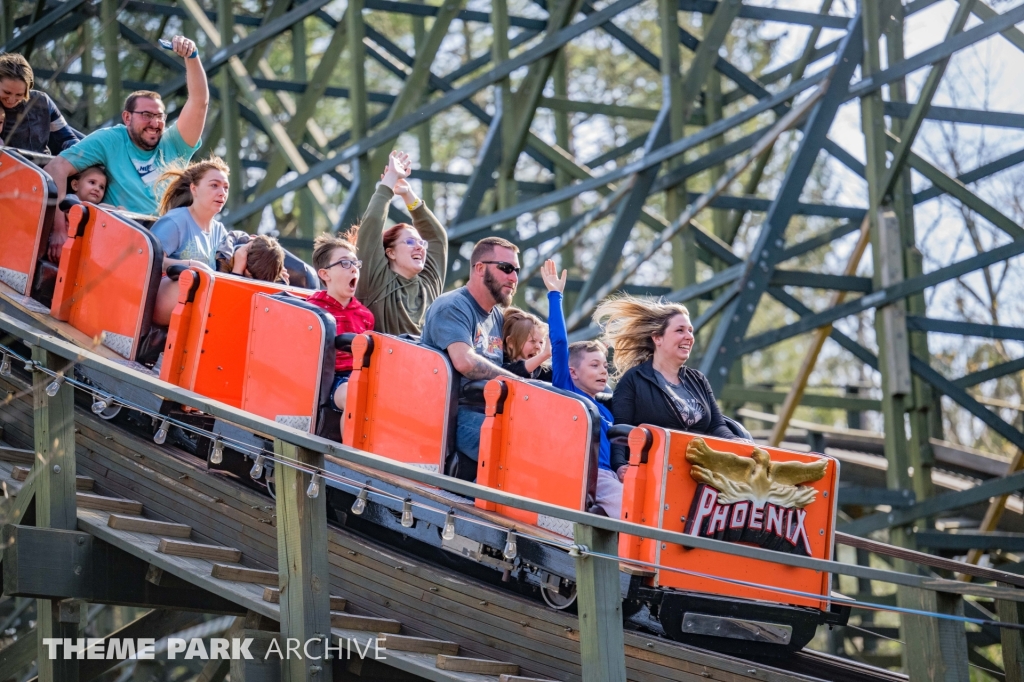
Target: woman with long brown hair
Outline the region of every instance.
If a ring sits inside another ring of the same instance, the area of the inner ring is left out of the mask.
[[[624,296],[606,300],[595,311],[594,320],[604,331],[605,339],[614,351],[613,362],[618,380],[613,395],[613,413],[616,424],[637,424],[646,423],[671,429],[726,438],[736,438],[718,407],[708,380],[700,371],[685,366],[694,343],[694,330],[686,307],[675,303],[663,303],[653,299]],[[628,458],[625,446],[612,446],[612,467],[623,479]]]
[[[227,237],[227,229],[215,217],[223,208],[227,200],[229,189],[229,168],[221,158],[213,156],[207,159],[183,166],[171,167],[162,174],[159,182],[167,183],[159,203],[159,212],[162,217],[152,226],[152,233],[160,242],[164,251],[163,270],[176,265],[215,272],[217,249]],[[168,324],[177,300],[177,283],[165,277],[161,282],[153,317],[154,323],[162,326]]]

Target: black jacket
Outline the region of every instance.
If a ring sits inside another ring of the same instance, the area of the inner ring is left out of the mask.
[[[616,424],[628,424],[636,426],[644,423],[670,429],[725,438],[736,438],[718,407],[708,380],[700,371],[684,366],[680,371],[680,378],[684,385],[702,406],[704,416],[700,421],[689,425],[684,424],[679,413],[657,380],[651,359],[628,370],[615,387],[612,400],[612,410]],[[612,444],[611,465],[613,471],[628,463],[628,446]]]

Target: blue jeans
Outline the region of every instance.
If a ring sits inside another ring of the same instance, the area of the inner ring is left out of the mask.
[[[459,406],[457,414],[456,441],[456,450],[474,461],[478,461],[480,442],[480,432],[486,415],[465,406]]]

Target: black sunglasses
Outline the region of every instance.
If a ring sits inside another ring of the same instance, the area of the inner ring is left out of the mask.
[[[481,263],[495,265],[502,273],[509,274],[515,273],[518,275],[521,269],[520,267],[508,262],[500,261],[478,261]]]

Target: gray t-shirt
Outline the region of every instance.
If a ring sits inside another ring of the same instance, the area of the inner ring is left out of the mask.
[[[503,361],[503,342],[501,336],[503,325],[503,313],[496,305],[489,314],[479,305],[464,286],[438,297],[427,309],[421,339],[422,344],[446,352],[448,346],[457,342],[467,343],[479,354],[500,368]],[[465,379],[460,374],[460,388]]]
[[[655,375],[659,385],[669,398],[671,403],[678,413],[681,420],[687,428],[692,428],[706,420],[708,416],[704,404],[690,389],[686,381],[676,384],[669,383],[660,372],[655,371]]]
[[[216,250],[227,237],[227,232],[222,222],[212,220],[209,233],[203,232],[189,211],[187,207],[180,207],[169,211],[154,224],[151,230],[160,242],[166,257],[179,260],[194,260],[207,263],[211,268],[216,269]]]

